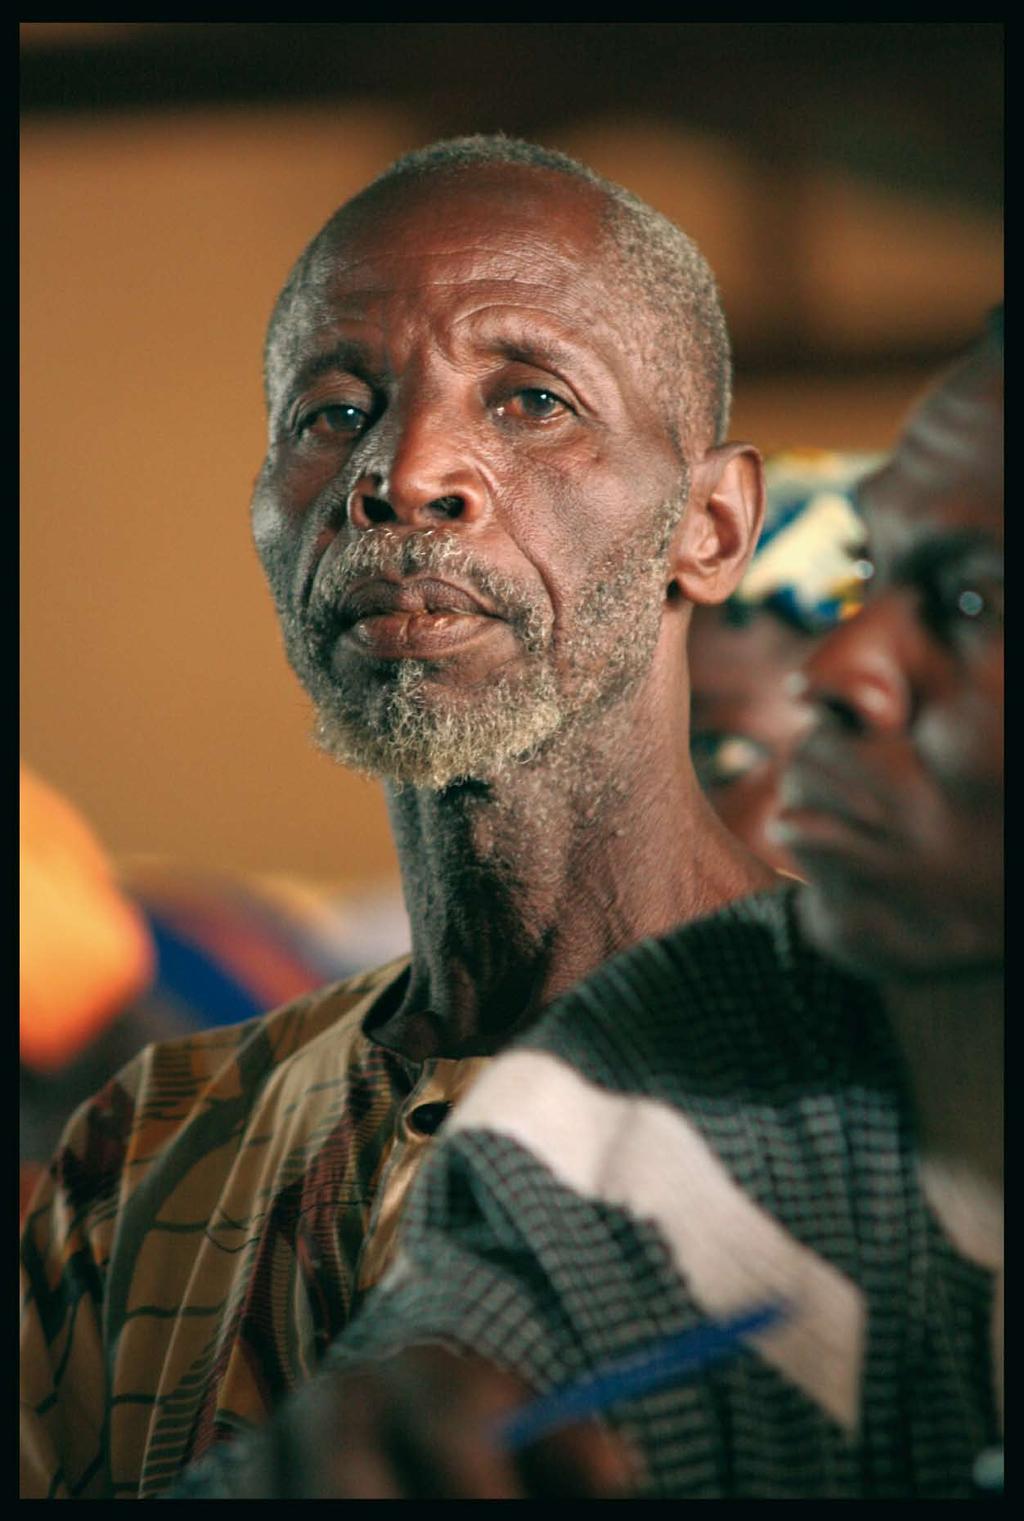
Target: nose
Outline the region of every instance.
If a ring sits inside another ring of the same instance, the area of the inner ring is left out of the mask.
[[[487,516],[489,501],[487,489],[471,457],[472,451],[447,409],[420,407],[402,420],[382,418],[372,434],[373,454],[348,496],[347,509],[350,523],[359,530],[390,522],[419,528],[457,522],[468,527]]]
[[[902,610],[895,595],[879,597],[826,635],[803,666],[800,695],[847,728],[859,732],[895,732],[905,728],[911,720],[914,704],[912,670],[915,629],[909,610]]]

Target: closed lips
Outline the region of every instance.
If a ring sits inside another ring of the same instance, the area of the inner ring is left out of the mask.
[[[397,613],[422,614],[459,614],[495,618],[496,613],[468,591],[449,582],[427,579],[399,582],[376,580],[358,585],[345,596],[340,609],[343,623],[349,625],[367,618]]]
[[[887,832],[878,803],[860,790],[848,788],[827,773],[796,764],[790,767],[784,775],[780,788],[780,812],[783,816],[804,813],[820,814],[833,817],[866,833],[879,836]]]

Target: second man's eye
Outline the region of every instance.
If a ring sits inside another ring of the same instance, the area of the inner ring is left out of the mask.
[[[956,638],[991,632],[1001,626],[1003,615],[1003,588],[996,579],[985,577],[968,577],[955,573],[946,576],[938,576],[921,587],[924,615],[933,632],[947,642]]]
[[[691,757],[699,783],[704,791],[722,788],[740,780],[766,761],[770,757],[765,747],[749,736],[719,731],[695,730],[691,733],[690,749]]]

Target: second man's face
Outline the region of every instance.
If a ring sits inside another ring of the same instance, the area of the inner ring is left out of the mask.
[[[887,467],[863,485],[860,494],[873,573],[864,610],[826,638],[807,667],[807,694],[818,721],[784,778],[778,836],[809,881],[801,912],[810,935],[825,950],[876,976],[912,977],[994,963],[1003,957],[1003,620],[1002,375],[994,361],[987,376],[976,364],[962,368],[918,410]]]

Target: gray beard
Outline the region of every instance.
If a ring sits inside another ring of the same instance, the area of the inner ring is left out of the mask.
[[[445,702],[425,690],[430,671],[427,661],[402,660],[393,677],[361,703],[352,703],[349,692],[337,691],[329,703],[320,703],[313,735],[317,744],[336,760],[359,771],[410,786],[440,790],[456,782],[472,779],[492,782],[511,766],[526,763],[563,725],[563,711],[549,669],[539,665],[518,680],[502,677],[467,701]]]
[[[531,600],[520,585],[493,571],[449,529],[398,535],[386,529],[370,530],[345,550],[317,582],[304,628],[291,614],[285,617],[285,642],[291,663],[316,705],[315,743],[344,766],[403,785],[440,790],[460,781],[495,782],[572,735],[576,727],[634,691],[648,672],[659,636],[666,581],[665,553],[686,501],[685,490],[648,517],[645,534],[620,544],[613,564],[595,578],[555,661],[550,607]],[[499,675],[488,685],[464,694],[430,682],[433,662],[407,658],[357,684],[340,683],[329,662],[336,632],[331,612],[348,585],[384,569],[403,576],[448,572],[480,590],[509,623],[522,645],[525,659],[515,675]]]

